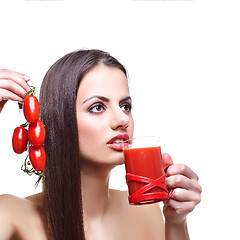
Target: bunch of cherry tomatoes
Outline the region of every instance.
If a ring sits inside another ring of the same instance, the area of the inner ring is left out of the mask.
[[[36,184],[40,181],[43,176],[44,178],[43,172],[46,160],[46,156],[45,151],[43,146],[45,138],[46,133],[45,131],[45,127],[43,123],[39,118],[40,112],[40,106],[37,97],[34,96],[35,91],[35,87],[29,87],[32,89],[28,92],[27,92],[22,104],[19,105],[20,110],[22,107],[24,115],[27,122],[18,127],[15,128],[13,134],[12,139],[12,143],[13,149],[15,153],[20,154],[24,152],[24,151],[28,151],[28,154],[23,165],[21,169],[29,175],[35,174],[39,176],[39,178]]]

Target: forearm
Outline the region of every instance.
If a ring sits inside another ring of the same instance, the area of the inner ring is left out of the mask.
[[[185,219],[183,222],[179,223],[173,223],[166,221],[165,226],[165,240],[190,240],[187,227],[187,223]]]

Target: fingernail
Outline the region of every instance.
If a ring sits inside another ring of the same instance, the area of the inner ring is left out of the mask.
[[[25,75],[23,76],[24,80],[29,81],[30,79],[30,77],[29,77]]]

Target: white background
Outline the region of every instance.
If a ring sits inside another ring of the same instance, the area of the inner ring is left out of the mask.
[[[203,190],[202,201],[188,217],[189,231],[192,239],[198,240],[207,239],[240,239],[238,218],[240,213],[239,194],[239,168],[240,120],[239,109],[240,97],[239,93],[240,63],[240,11],[239,0],[235,0],[151,1],[67,1],[45,1],[1,0],[0,7],[0,68],[7,68],[24,73],[32,78],[30,84],[40,87],[44,75],[50,66],[60,57],[71,51],[82,48],[98,48],[109,52],[123,63],[129,71],[131,93],[134,100],[135,135],[158,135],[161,139],[162,150],[171,154],[175,163],[184,163],[191,167],[199,176]],[[41,186],[34,190],[36,178],[27,176],[20,169],[24,156],[18,156],[11,150],[11,137],[13,129],[24,121],[22,116],[18,113],[17,104],[8,102],[0,116],[0,194],[8,193],[23,197],[41,191]],[[112,171],[111,188],[126,189],[123,165]]]

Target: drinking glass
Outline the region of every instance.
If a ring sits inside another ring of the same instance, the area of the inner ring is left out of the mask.
[[[166,177],[165,170],[171,165],[163,166],[162,162],[162,158],[161,149],[158,137],[150,136],[145,136],[132,139],[124,142],[123,150],[124,156],[125,165],[126,173],[126,180],[128,187],[129,195],[128,199],[130,204],[137,205],[148,204],[157,202],[167,200],[172,196],[164,183]]]

